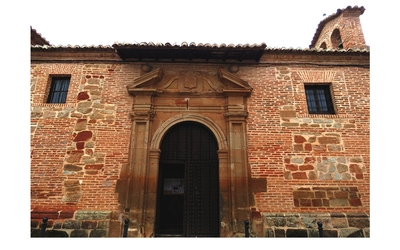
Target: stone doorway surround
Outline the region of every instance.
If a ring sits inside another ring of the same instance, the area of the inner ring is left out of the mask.
[[[249,184],[250,172],[247,161],[247,143],[246,128],[247,108],[246,101],[252,90],[248,83],[235,75],[223,69],[218,69],[206,71],[198,71],[187,65],[186,69],[175,70],[155,69],[143,74],[126,87],[129,93],[134,99],[131,115],[133,119],[129,163],[122,171],[117,182],[117,191],[119,195],[119,202],[126,215],[130,220],[129,230],[132,237],[153,237],[156,211],[157,189],[160,152],[160,145],[163,137],[170,127],[178,123],[186,121],[192,121],[200,123],[209,128],[215,136],[218,146],[220,197],[220,237],[232,237],[235,233],[244,231],[243,222],[251,218]],[[146,69],[152,68],[146,65]]]

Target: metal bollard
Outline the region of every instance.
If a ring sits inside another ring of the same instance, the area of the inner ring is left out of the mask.
[[[319,233],[319,237],[323,237],[323,231],[322,222],[317,222],[318,226]]]
[[[249,237],[249,222],[247,219],[245,222],[245,237]]]
[[[41,227],[40,236],[40,237],[44,237],[45,235],[45,233],[47,225],[48,218],[44,217],[46,218],[43,218]]]
[[[123,237],[127,237],[127,235],[129,224],[129,220],[127,217],[124,222],[124,228]]]

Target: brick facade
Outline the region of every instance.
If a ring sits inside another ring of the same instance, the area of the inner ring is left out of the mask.
[[[359,17],[364,8],[353,7],[342,10],[320,23],[316,48],[333,27],[340,28],[342,36],[350,47],[359,46],[358,50],[271,49],[263,47],[259,60],[188,59],[130,60],[120,51],[133,49],[125,46],[80,48],[32,46],[31,61],[31,237],[38,237],[42,218],[48,218],[47,236],[62,237],[122,237],[124,218],[130,218],[128,237],[153,237],[156,215],[158,167],[160,156],[159,147],[163,137],[174,124],[191,120],[204,125],[215,135],[218,146],[221,237],[243,237],[245,220],[250,220],[252,237],[318,237],[317,222],[322,222],[326,237],[369,237],[370,190],[369,109],[369,51],[363,40]],[[304,84],[330,84],[334,103],[335,114],[308,114]],[[66,103],[58,104],[46,103],[52,76],[71,76]],[[348,42],[348,30],[339,25],[350,17],[359,28],[356,33],[358,42]],[[210,47],[198,45],[196,49],[209,53]],[[177,51],[185,51],[189,46],[178,46]],[[146,49],[154,49],[153,45],[147,45]]]

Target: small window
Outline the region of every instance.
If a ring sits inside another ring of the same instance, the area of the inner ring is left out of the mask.
[[[65,103],[66,101],[69,85],[70,81],[70,77],[53,77],[52,80],[48,97],[47,102],[48,103]]]
[[[308,112],[311,114],[332,114],[336,113],[334,111],[333,104],[330,92],[330,86],[328,85],[305,85],[305,89],[308,108]]]

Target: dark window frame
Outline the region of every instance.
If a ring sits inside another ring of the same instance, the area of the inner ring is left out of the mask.
[[[51,78],[51,82],[49,91],[46,103],[66,103],[69,88],[71,77],[69,76],[54,76]]]
[[[306,84],[304,88],[305,88],[305,92],[308,110],[309,114],[335,114],[335,111],[334,104],[331,92],[331,86],[327,84]]]

